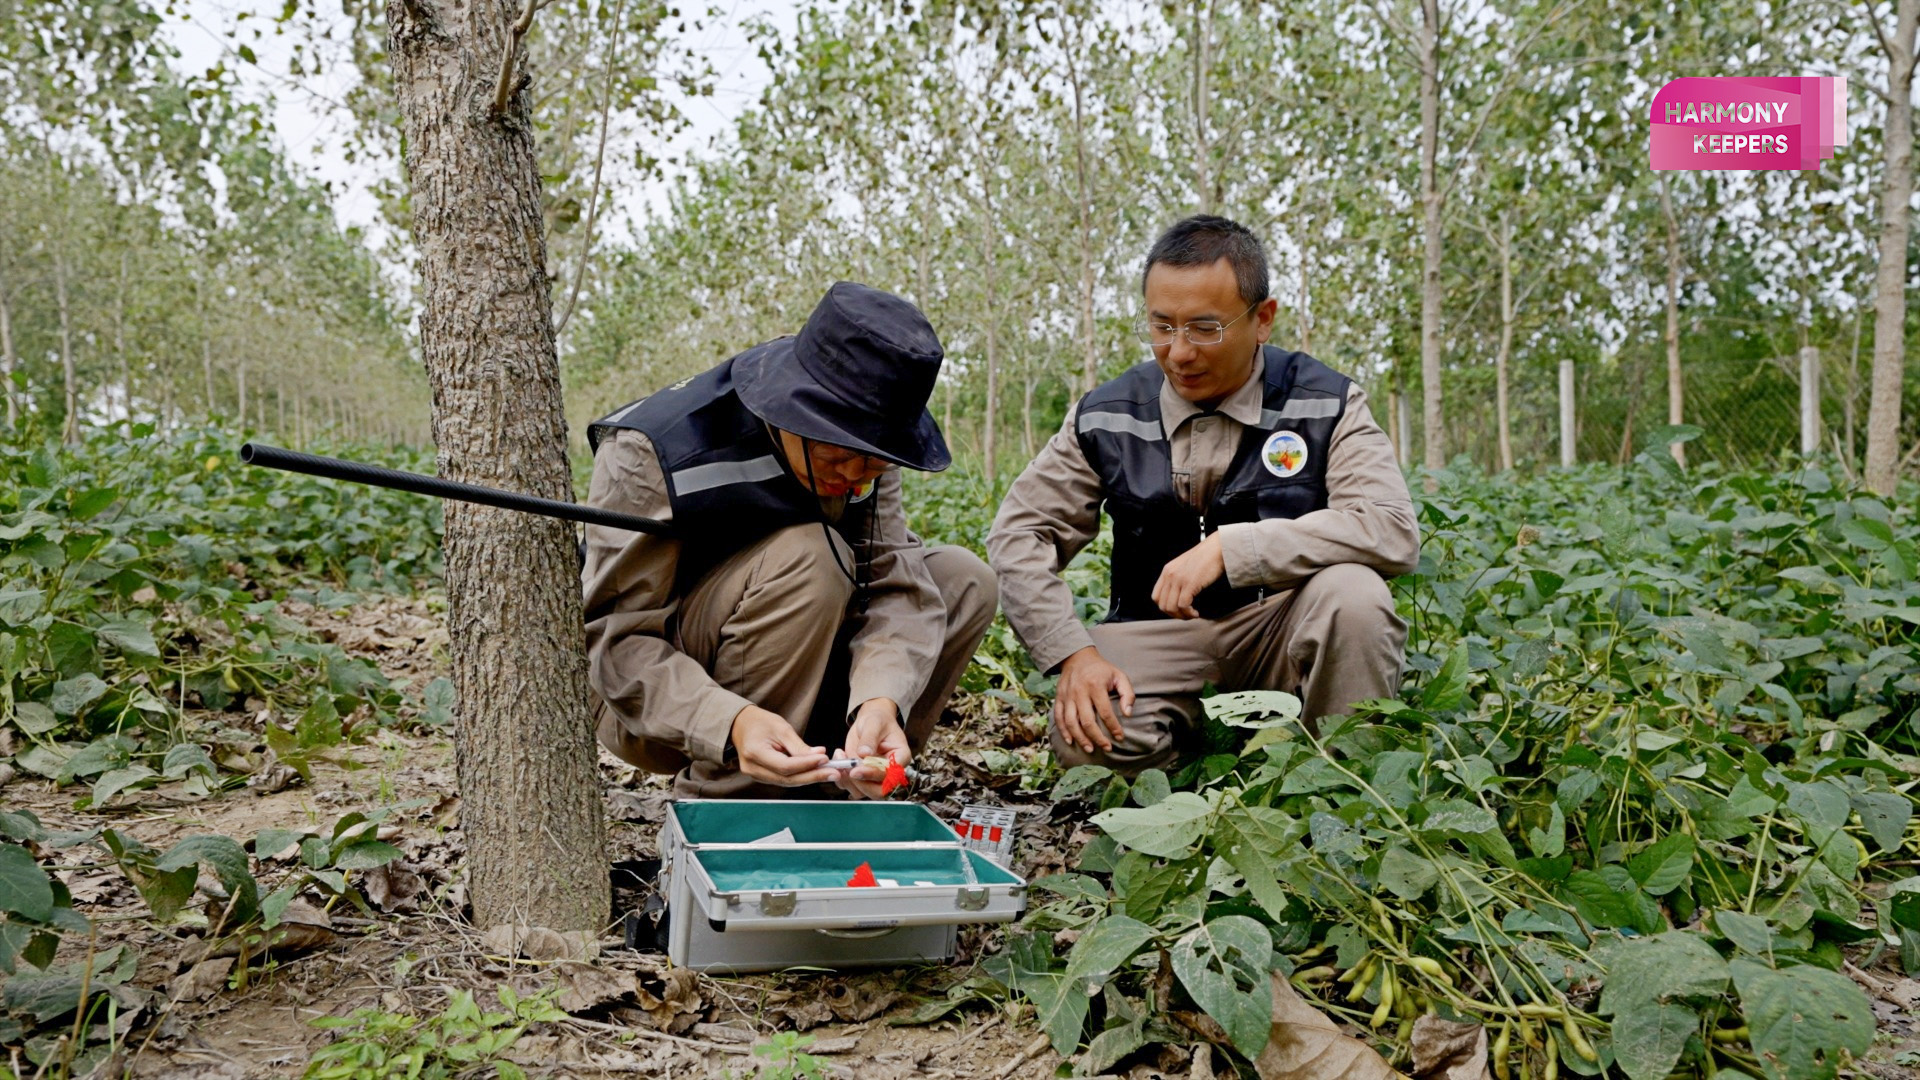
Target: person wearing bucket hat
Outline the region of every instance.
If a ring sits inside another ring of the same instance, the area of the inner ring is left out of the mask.
[[[1248,229],[1223,217],[1199,214],[1170,226],[1148,253],[1142,280],[1144,315],[1136,330],[1152,357],[1081,397],[1059,431],[1008,490],[986,543],[1008,619],[1042,671],[1059,671],[1050,741],[1063,766],[1096,763],[1129,775],[1172,766],[1183,750],[1196,749],[1201,690],[1280,690],[1299,695],[1304,723],[1347,710],[1356,701],[1397,695],[1406,630],[1384,578],[1416,568],[1420,537],[1405,479],[1359,385],[1308,354],[1268,345],[1277,309],[1262,245]],[[1102,510],[1113,520],[1108,617],[1093,628],[1081,624],[1059,570],[1099,532]]]
[[[875,767],[827,768],[829,757],[893,757],[901,766],[924,745],[997,608],[992,571],[964,547],[926,546],[906,526],[899,469],[944,470],[952,457],[927,407],[945,355],[937,334],[912,303],[865,285],[839,281],[827,291],[797,334],[767,342],[612,412],[588,427],[595,458],[588,502],[671,523],[671,537],[588,526],[583,574],[591,693],[600,742],[616,755],[649,771],[674,773],[677,797],[734,798],[800,795],[829,782],[857,797],[878,797],[885,776]]]

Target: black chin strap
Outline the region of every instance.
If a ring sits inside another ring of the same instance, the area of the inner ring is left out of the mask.
[[[869,556],[866,560],[856,554],[856,568],[860,573],[851,572],[840,557],[832,530],[824,519],[820,522],[824,538],[837,566],[848,581],[854,585],[858,612],[865,613],[870,599],[870,585],[865,579],[874,538],[876,512],[868,507],[867,515],[868,521],[865,545]],[[811,455],[812,440],[800,435],[803,447],[803,457],[806,463],[807,486],[809,493],[818,499],[817,482],[812,466]],[[846,505],[852,505],[850,496]]]

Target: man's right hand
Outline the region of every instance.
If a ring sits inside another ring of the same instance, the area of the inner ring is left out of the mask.
[[[778,786],[795,787],[831,781],[838,775],[835,770],[823,767],[829,758],[824,747],[808,746],[801,735],[780,715],[750,704],[739,712],[732,723],[731,741],[736,751],[741,771],[757,781]]]
[[[1130,681],[1124,673],[1104,659],[1095,647],[1089,646],[1070,655],[1061,665],[1052,720],[1067,742],[1079,746],[1083,752],[1091,754],[1097,744],[1101,751],[1111,751],[1114,742],[1124,739],[1124,729],[1113,708],[1111,695],[1119,695],[1121,713],[1130,717],[1135,697]]]

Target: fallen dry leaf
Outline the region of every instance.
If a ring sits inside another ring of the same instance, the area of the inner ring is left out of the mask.
[[[705,1003],[699,992],[697,975],[689,969],[673,968],[660,975],[659,982],[652,986],[642,985],[636,995],[641,1008],[654,1028],[675,1033],[689,1029],[705,1012]]]
[[[168,996],[175,1001],[201,1001],[224,989],[235,960],[230,957],[203,960],[172,980],[168,986]]]
[[[400,913],[418,911],[417,898],[425,889],[422,877],[409,870],[390,863],[363,871],[359,879],[360,888],[370,902],[383,911]]]
[[[559,964],[556,969],[559,992],[555,1000],[556,1006],[569,1013],[583,1013],[635,995],[637,987],[633,974],[582,963]]]
[[[1411,1038],[1414,1075],[1422,1080],[1489,1080],[1488,1041],[1485,1027],[1481,1024],[1450,1022],[1433,1015],[1424,1015],[1415,1020]]]
[[[1301,997],[1288,980],[1275,976],[1271,977],[1273,1007],[1269,1041],[1254,1063],[1260,1080],[1390,1080],[1400,1076],[1373,1049],[1360,1040],[1342,1033],[1335,1023]]]
[[[487,930],[482,936],[482,942],[489,952],[508,958],[523,956],[528,959],[541,962],[550,962],[566,960],[589,963],[598,958],[599,946],[597,936],[589,931],[560,932],[547,928],[504,924]]]
[[[867,1020],[885,1010],[901,997],[899,990],[893,986],[879,985],[877,978],[868,980],[838,982],[827,985],[823,994],[836,1017],[844,1021],[859,1022]]]

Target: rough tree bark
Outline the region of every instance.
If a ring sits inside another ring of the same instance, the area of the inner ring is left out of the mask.
[[[1678,298],[1681,281],[1682,261],[1677,222],[1672,206],[1669,176],[1664,171],[1659,175],[1661,204],[1665,225],[1666,259],[1665,314],[1665,335],[1668,399],[1668,424],[1677,426],[1684,421],[1684,388],[1679,346]],[[1684,443],[1672,442],[1669,449],[1675,461],[1682,466],[1686,465]],[[1630,432],[1622,438],[1630,440]]]
[[[1067,19],[1072,46],[1065,60],[1073,97],[1073,115],[1076,161],[1076,188],[1079,217],[1080,291],[1080,319],[1084,352],[1082,382],[1082,392],[1090,392],[1097,384],[1098,362],[1095,332],[1095,275],[1092,245],[1092,211],[1085,140],[1084,93],[1077,58],[1081,53],[1078,19]]]
[[[414,240],[419,252],[421,353],[431,386],[439,471],[447,477],[567,500],[572,496],[533,133],[525,85],[517,86],[498,116],[493,112],[494,82],[506,50],[517,49],[513,13],[496,0],[389,0],[388,40],[406,141]],[[474,921],[482,927],[520,922],[566,930],[598,929],[608,917],[610,901],[594,737],[587,709],[583,627],[573,528],[566,523],[461,503],[446,505],[444,546],[456,712],[456,756]]]
[[[1421,300],[1421,355],[1423,390],[1424,467],[1431,472],[1443,467],[1445,450],[1442,414],[1441,359],[1441,311],[1443,299],[1441,277],[1442,238],[1441,225],[1442,194],[1437,183],[1437,166],[1440,86],[1438,68],[1440,21],[1437,0],[1422,0],[1422,21],[1417,41],[1420,70],[1421,148],[1420,180],[1423,215],[1423,266]],[[1430,475],[1426,483],[1430,492],[1436,483]]]
[[[1193,51],[1192,104],[1194,115],[1194,153],[1196,197],[1199,213],[1213,213],[1216,202],[1211,171],[1211,146],[1207,120],[1212,97],[1210,87],[1212,0],[1197,0],[1195,7],[1195,43]]]
[[[62,438],[65,443],[77,444],[79,440],[77,374],[72,341],[71,312],[66,261],[64,255],[56,253],[53,260],[56,286],[56,297],[59,321],[59,334],[64,396],[65,419]]]
[[[983,461],[990,492],[997,496],[996,432],[998,419],[997,296],[996,268],[998,240],[991,188],[993,173],[990,168],[984,175],[983,226],[983,240],[985,271],[985,353],[986,397],[982,426]]]
[[[1889,59],[1888,106],[1884,137],[1885,157],[1879,260],[1876,282],[1876,316],[1865,468],[1865,484],[1878,494],[1892,495],[1898,480],[1902,385],[1905,361],[1906,283],[1912,185],[1912,93],[1915,64],[1916,27],[1920,25],[1920,0],[1899,0],[1892,39],[1886,37],[1871,9],[1867,13]]]
[[[1515,315],[1512,282],[1512,229],[1510,219],[1503,213],[1498,251],[1500,257],[1501,327],[1498,351],[1496,357],[1496,411],[1499,469],[1504,472],[1514,468],[1510,421],[1509,380],[1509,367],[1514,319]]]
[[[0,379],[4,380],[7,426],[9,430],[16,429],[18,421],[18,407],[12,375],[18,366],[12,331],[12,310],[4,289],[0,289]]]

